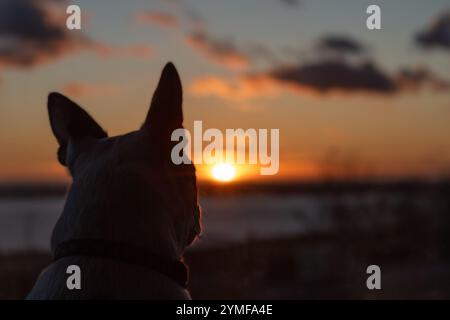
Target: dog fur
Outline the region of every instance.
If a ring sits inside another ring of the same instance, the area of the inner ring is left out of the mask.
[[[173,259],[181,259],[185,248],[190,245],[200,232],[200,210],[198,205],[195,169],[193,165],[175,165],[171,162],[170,154],[173,143],[170,138],[173,130],[182,127],[182,85],[177,71],[173,63],[168,63],[163,70],[148,113],[144,123],[139,130],[120,136],[110,137],[90,115],[75,103],[59,93],[50,93],[48,100],[48,110],[52,130],[59,144],[58,159],[69,171],[73,180],[68,193],[63,211],[54,228],[51,241],[52,251],[61,242],[73,239],[100,239],[142,247],[154,254]],[[27,299],[190,299],[188,291],[166,276],[144,267],[101,257],[72,256],[59,259],[42,272]],[[66,268],[73,263],[81,267],[81,290],[69,290],[66,286]]]

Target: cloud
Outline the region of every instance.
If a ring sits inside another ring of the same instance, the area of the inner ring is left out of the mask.
[[[178,26],[178,22],[176,17],[170,14],[162,12],[156,11],[141,11],[137,13],[134,18],[134,21],[139,24],[151,24],[166,28],[173,28]]]
[[[358,54],[365,53],[366,49],[364,45],[353,39],[347,36],[335,35],[329,35],[331,36],[326,36],[320,39],[317,46],[317,50],[319,51],[323,50],[332,52],[336,53],[353,54]]]
[[[366,54],[368,50],[365,45],[347,36],[330,35],[322,37],[318,42],[316,46],[311,48],[309,54],[306,50],[301,63],[283,63],[271,58],[266,61],[274,61],[273,66],[264,71],[242,73],[230,79],[211,76],[202,77],[194,80],[189,89],[192,94],[199,96],[216,96],[230,100],[244,100],[277,95],[283,92],[287,91],[302,95],[309,94],[321,96],[331,93],[350,94],[361,92],[382,95],[416,91],[426,88],[436,91],[450,91],[450,82],[442,79],[424,66],[414,67],[405,67],[393,73],[386,73],[372,58]]]
[[[238,48],[232,38],[219,38],[211,34],[208,29],[207,23],[203,16],[192,6],[188,2],[180,0],[173,0],[168,3],[173,6],[180,16],[179,19],[169,14],[152,11],[140,13],[137,13],[135,17],[143,22],[165,24],[175,27],[177,26],[181,29],[180,25],[184,22],[182,30],[186,43],[198,53],[210,61],[220,66],[232,69],[242,69],[246,67],[250,64],[250,54]]]
[[[190,93],[199,96],[216,96],[230,100],[243,100],[264,97],[276,96],[282,92],[293,92],[300,95],[320,95],[332,92],[350,93],[360,91],[388,94],[397,91],[396,83],[390,78],[377,69],[374,65],[368,63],[358,66],[352,66],[343,62],[324,62],[320,63],[279,67],[267,72],[253,73],[248,73],[228,81],[218,77],[208,76],[197,79],[190,85]]]
[[[215,63],[234,69],[240,69],[248,66],[250,62],[248,55],[240,51],[236,46],[232,40],[217,39],[213,38],[204,31],[200,30],[196,30],[186,37],[187,43],[193,48]]]
[[[164,0],[163,2],[172,6],[177,16],[167,13],[156,11],[140,11],[135,14],[134,19],[137,23],[149,23],[158,25],[164,27],[178,27],[184,35],[183,39],[193,50],[214,64],[231,69],[243,69],[250,65],[252,56],[260,57],[267,60],[269,56],[268,50],[263,51],[262,45],[257,48],[253,46],[246,51],[238,47],[232,38],[220,38],[212,34],[208,28],[207,22],[204,18],[191,4],[186,1],[180,0],[174,0],[168,1]]]
[[[450,90],[450,82],[438,77],[425,67],[417,67],[415,68],[402,68],[397,76],[397,80],[398,86],[404,90],[409,90],[416,91],[423,87],[428,87],[434,90],[439,91],[443,91]]]
[[[65,21],[63,16],[57,14],[56,5],[61,8],[61,12],[65,14],[65,10],[60,5],[63,1],[47,0],[2,0],[0,3],[0,65],[11,65],[29,67],[38,64],[92,45],[92,42],[77,32],[69,33],[65,26]]]
[[[249,43],[246,47],[246,51],[248,55],[252,58],[253,62],[258,59],[259,59],[266,62],[270,64],[274,64],[279,63],[279,58],[273,49],[267,45],[262,43]]]
[[[114,96],[119,94],[123,92],[124,88],[120,86],[116,85],[108,84],[78,83],[74,82],[65,85],[62,89],[63,92],[68,95],[73,97],[92,96]]]
[[[417,34],[415,39],[417,43],[423,47],[428,48],[434,47],[441,48],[446,50],[450,50],[450,11],[446,12],[440,16],[425,30]]]
[[[153,53],[150,45],[137,45],[115,46],[109,45],[90,39],[77,30],[67,30],[66,25],[66,0],[0,0],[0,68],[15,67],[30,68],[42,64],[51,62],[59,58],[85,50],[91,51],[101,57],[148,57]]]
[[[279,88],[270,77],[262,76],[264,75],[252,76],[243,76],[238,78],[233,81],[229,81],[216,76],[211,75],[198,78],[191,83],[189,90],[194,96],[215,96],[230,100],[238,101],[262,97],[274,96],[279,93]]]
[[[207,76],[195,80],[189,88],[190,92],[197,96],[215,96],[234,101],[276,96],[282,92],[292,92],[296,94],[322,96],[329,93],[339,93],[348,95],[359,92],[365,92],[382,95],[386,95],[409,91],[417,91],[425,87],[439,91],[450,90],[450,83],[441,79],[425,68],[404,68],[392,76],[382,71],[372,61],[358,64],[351,64],[342,60],[334,60],[311,63],[277,67],[265,72],[253,73],[247,73],[233,79],[227,80],[213,76]]]
[[[393,80],[391,79],[370,62],[357,65],[353,65],[343,61],[325,61],[316,63],[279,68],[269,72],[268,76],[278,81],[292,86],[299,89],[310,89],[321,93],[325,93],[333,90],[346,92],[355,91],[366,91],[382,93],[390,93],[396,90],[396,86]]]

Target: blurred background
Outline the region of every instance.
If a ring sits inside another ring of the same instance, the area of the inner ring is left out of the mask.
[[[138,129],[144,119],[161,70],[167,61],[174,61],[183,80],[185,127],[192,131],[194,120],[203,120],[203,128],[280,128],[280,170],[276,176],[261,176],[257,165],[232,165],[232,175],[225,178],[211,166],[197,165],[204,233],[185,256],[191,271],[190,289],[194,298],[313,298],[387,298],[450,298],[450,122],[450,8],[447,0],[347,1],[277,0],[217,1],[207,0],[140,0],[126,1],[1,0],[0,11],[0,299],[25,298],[40,271],[50,262],[49,244],[52,228],[62,209],[70,177],[56,159],[57,144],[51,132],[46,107],[47,93],[58,90],[82,105],[112,136]],[[66,29],[66,7],[71,4],[78,4],[82,11],[82,31]],[[366,287],[366,266],[378,264],[382,272],[382,290],[369,291]],[[381,6],[381,30],[366,29],[366,9],[371,3]]]

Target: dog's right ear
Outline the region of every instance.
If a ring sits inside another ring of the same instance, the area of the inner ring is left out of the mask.
[[[58,155],[58,160],[62,165],[66,165],[66,158],[68,142],[72,139],[77,139],[86,137],[102,139],[108,135],[93,118],[83,109],[78,105],[63,95],[58,93],[49,93],[48,100],[48,109],[50,122],[52,130],[59,144]]]
[[[166,144],[170,143],[170,138],[173,131],[178,128],[182,128],[183,117],[182,108],[182,84],[178,72],[173,64],[169,62],[166,65],[163,70],[157,87],[153,96],[151,104],[145,121],[142,127],[144,129],[151,133],[154,138]]]

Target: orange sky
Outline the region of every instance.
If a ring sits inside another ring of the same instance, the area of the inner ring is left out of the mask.
[[[111,135],[121,134],[138,128],[143,121],[162,67],[169,59],[176,64],[183,82],[185,127],[192,130],[193,120],[202,120],[205,128],[280,129],[280,172],[274,176],[260,176],[258,166],[237,167],[237,180],[290,180],[322,178],[332,175],[390,177],[418,176],[439,177],[450,172],[450,85],[449,50],[441,47],[422,48],[413,36],[421,31],[432,39],[432,22],[439,18],[448,6],[444,0],[425,4],[419,1],[404,1],[414,13],[414,20],[398,19],[403,13],[400,3],[384,5],[385,17],[383,30],[376,32],[364,29],[364,5],[359,1],[347,1],[338,8],[326,1],[304,1],[292,7],[279,1],[250,1],[244,5],[237,2],[192,1],[154,2],[137,1],[127,5],[122,1],[105,2],[97,1],[78,1],[87,19],[82,32],[67,33],[56,39],[43,38],[49,28],[42,27],[42,38],[35,39],[38,47],[12,47],[13,55],[0,54],[0,180],[68,180],[68,175],[56,160],[56,142],[50,130],[46,108],[47,93],[60,90],[88,110]],[[319,40],[337,34],[361,44],[365,49],[360,51]],[[211,167],[197,166],[199,179],[211,179]],[[332,58],[317,48],[319,43],[339,52]],[[7,30],[0,21],[0,37],[22,37]],[[364,83],[368,77],[377,77],[383,84]],[[29,6],[35,0],[27,0]],[[401,73],[402,68],[410,73]]]

